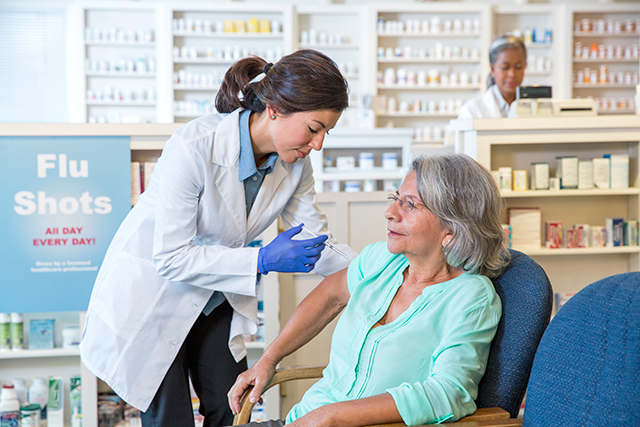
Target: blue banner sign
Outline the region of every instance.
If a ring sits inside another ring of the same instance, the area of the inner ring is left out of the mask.
[[[0,257],[2,268],[0,275],[0,312],[41,312],[86,310],[94,281],[111,239],[131,207],[130,138],[117,136],[83,137],[0,137],[0,222]]]

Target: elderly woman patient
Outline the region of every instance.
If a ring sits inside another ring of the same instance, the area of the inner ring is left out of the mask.
[[[330,361],[321,379],[310,388],[287,415],[286,424],[296,426],[359,426],[395,422],[415,425],[456,420],[474,412],[478,385],[484,373],[489,351],[501,314],[501,303],[489,278],[496,277],[508,262],[508,253],[503,247],[503,233],[499,218],[502,200],[491,174],[469,157],[462,155],[417,158],[398,192],[390,196],[385,216],[388,221],[388,241],[371,244],[347,268],[326,278],[303,300],[279,335],[254,365],[239,376],[228,394],[231,409],[236,413],[240,411],[240,397],[249,385],[256,385],[249,399],[255,403],[282,359],[312,339],[336,316],[343,311],[332,338]],[[282,426],[284,421],[274,420],[269,425]]]

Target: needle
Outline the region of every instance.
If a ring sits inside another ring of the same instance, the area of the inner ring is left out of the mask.
[[[343,252],[338,249],[330,243],[324,242],[323,243],[323,244],[333,250],[340,255],[348,260],[350,260],[350,258]],[[308,230],[303,224],[302,229],[314,237],[319,237],[319,236],[309,230]]]

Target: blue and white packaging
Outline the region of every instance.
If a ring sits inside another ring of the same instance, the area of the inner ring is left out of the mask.
[[[55,319],[43,319],[37,320],[35,319],[30,321],[29,326],[29,339],[28,348],[31,350],[54,349],[54,333]]]
[[[620,218],[606,218],[605,224],[607,231],[607,247],[615,247],[622,246],[624,241],[624,219]]]

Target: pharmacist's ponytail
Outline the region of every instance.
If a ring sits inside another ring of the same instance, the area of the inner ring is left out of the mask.
[[[494,40],[490,46],[489,51],[489,62],[494,67],[498,57],[504,50],[511,49],[518,49],[522,51],[525,62],[527,57],[527,52],[526,47],[522,39],[512,36],[501,36]],[[487,88],[495,84],[495,80],[491,74],[489,74],[487,80]]]
[[[262,114],[268,104],[282,115],[298,112],[325,110],[341,112],[348,107],[348,84],[333,61],[325,55],[315,50],[300,50],[283,57],[274,64],[268,63],[263,59],[255,56],[239,60],[226,73],[215,101],[217,112],[229,113],[240,107]]]

